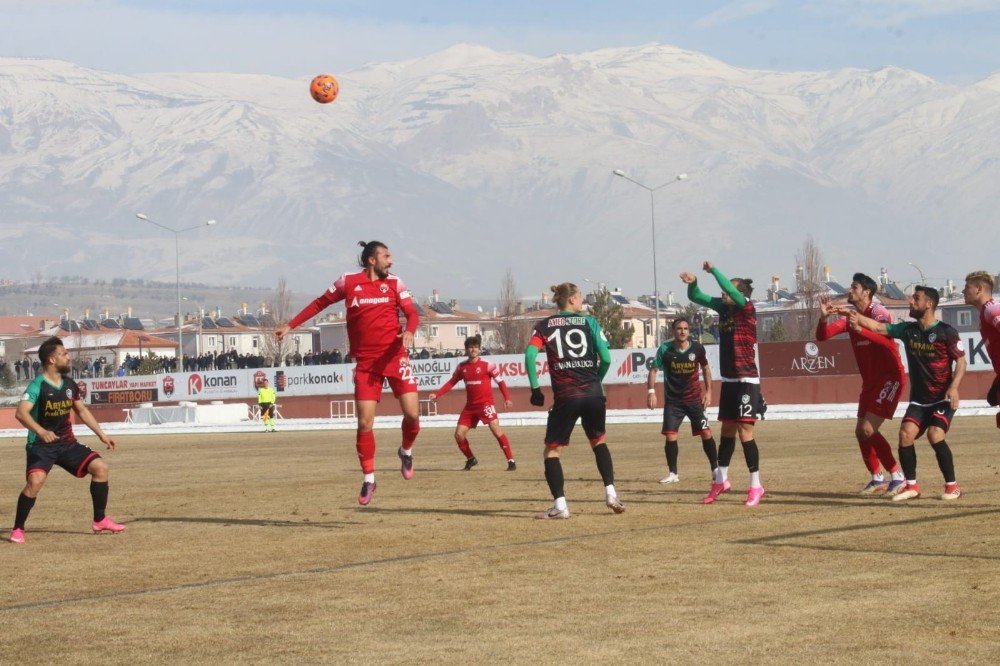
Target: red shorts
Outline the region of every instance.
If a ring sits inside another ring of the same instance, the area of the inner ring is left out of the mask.
[[[867,412],[886,419],[892,419],[896,410],[905,382],[901,377],[883,377],[869,382],[863,382],[862,390],[859,399],[859,405],[857,417],[862,418]]]
[[[476,428],[479,422],[487,424],[498,419],[498,414],[494,404],[486,404],[482,405],[466,405],[459,417],[458,426],[466,426],[470,428]]]
[[[388,386],[397,398],[404,394],[418,392],[418,385],[408,356],[404,353],[389,360],[379,369],[374,368],[365,370],[356,367],[354,371],[355,401],[380,401],[381,396],[384,385]]]

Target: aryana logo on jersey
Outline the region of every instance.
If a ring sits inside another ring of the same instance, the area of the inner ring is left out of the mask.
[[[362,298],[354,297],[350,303],[350,307],[359,307],[362,305],[373,305],[389,303],[391,299],[387,296],[385,297],[372,297]]]

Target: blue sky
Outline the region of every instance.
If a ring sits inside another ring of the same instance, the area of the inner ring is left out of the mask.
[[[702,52],[740,67],[781,70],[900,66],[949,82],[966,83],[1000,72],[1000,0],[746,0],[726,1],[578,0],[441,0],[433,2],[387,0],[321,1],[212,0],[172,2],[147,0],[0,0],[0,55],[60,58],[89,67],[124,73],[163,71],[226,71],[300,77],[319,71],[347,72],[369,62],[416,58],[460,42],[478,43],[500,51],[515,51],[540,56],[654,42],[664,43]]]

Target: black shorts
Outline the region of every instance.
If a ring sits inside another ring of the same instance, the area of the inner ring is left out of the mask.
[[[592,443],[602,439],[605,434],[606,400],[605,396],[591,396],[571,399],[554,405],[548,412],[545,440],[546,446],[568,445],[577,420],[580,419],[586,435]]]
[[[698,436],[710,429],[703,405],[699,402],[683,404],[679,403],[668,403],[664,406],[663,417],[663,424],[661,433],[665,435],[676,435],[679,431],[685,416],[689,419],[692,431],[692,436]]]
[[[67,443],[63,442],[48,444],[38,441],[27,450],[26,476],[35,471],[44,471],[47,475],[54,465],[58,465],[75,476],[82,478],[87,474],[87,468],[91,461],[102,456],[78,442]]]
[[[722,382],[718,417],[720,421],[733,421],[749,423],[753,423],[764,418],[767,406],[761,392],[760,385],[756,383],[742,382]]]
[[[928,427],[935,426],[946,432],[949,430],[951,422],[956,412],[949,401],[942,401],[933,405],[926,406],[910,403],[902,419],[902,423],[911,422],[917,424],[919,428],[918,437],[922,436]]]
[[[267,418],[273,417],[274,403],[259,403],[260,413],[262,419]]]

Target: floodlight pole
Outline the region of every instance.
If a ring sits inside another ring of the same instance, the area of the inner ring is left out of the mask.
[[[616,176],[621,177],[648,191],[650,198],[651,224],[652,260],[654,290],[655,334],[654,332],[655,347],[658,348],[660,344],[660,301],[658,289],[657,266],[655,232],[656,228],[655,221],[655,200],[654,193],[658,190],[677,182],[688,179],[687,173],[678,174],[674,179],[655,187],[650,187],[630,177],[622,169],[615,169],[612,173]]]
[[[182,334],[183,323],[182,319],[179,264],[179,239],[180,233],[205,226],[211,226],[216,224],[216,220],[212,219],[202,223],[181,229],[174,229],[153,220],[143,213],[136,213],[136,218],[149,223],[174,234],[175,240],[175,262],[176,284],[177,311],[178,353],[177,357],[178,363],[177,372],[184,372],[183,332]]]

